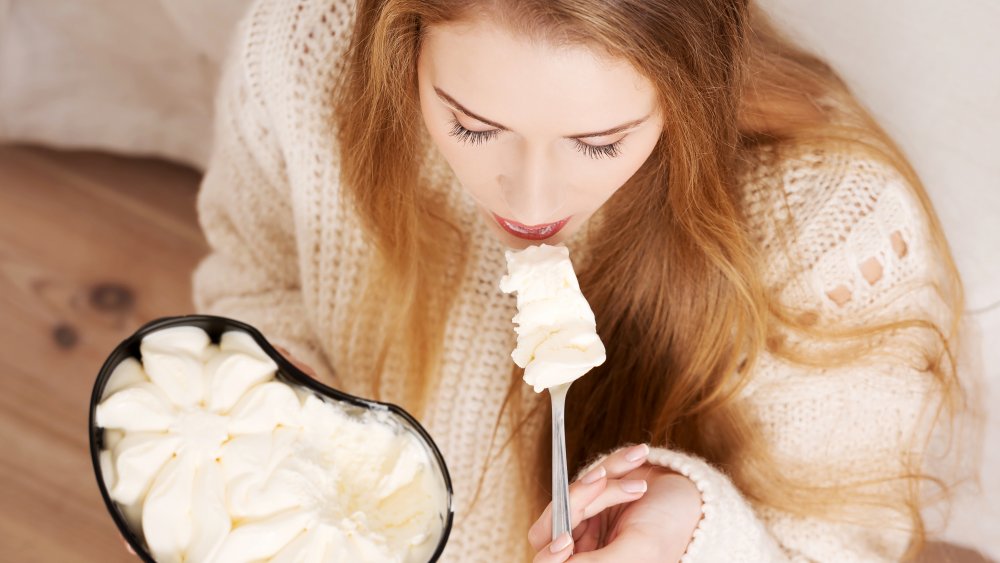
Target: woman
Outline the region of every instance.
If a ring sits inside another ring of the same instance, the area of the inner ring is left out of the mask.
[[[453,0],[262,0],[247,15],[219,94],[216,148],[198,199],[201,223],[213,251],[194,273],[196,309],[249,321],[319,379],[349,392],[401,404],[420,418],[443,450],[455,483],[456,524],[443,559],[453,561],[672,561],[897,560],[919,550],[924,536],[917,488],[927,479],[920,466],[932,421],[950,419],[962,398],[950,354],[962,302],[961,285],[935,216],[911,167],[828,67],[778,35],[756,7],[740,0],[571,0],[470,2]],[[571,488],[574,537],[549,537],[547,400],[528,389],[512,361],[514,299],[496,288],[505,268],[503,250],[541,242],[568,246],[608,351],[607,362],[574,384],[568,400],[568,454],[578,479]]]

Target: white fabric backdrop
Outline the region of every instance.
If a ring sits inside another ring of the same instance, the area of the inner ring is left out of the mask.
[[[0,0],[0,140],[22,141],[67,148],[95,148],[124,153],[159,156],[202,168],[206,162],[211,140],[212,97],[218,71],[233,25],[249,0]]]
[[[967,285],[970,317],[982,332],[986,406],[996,411],[987,423],[982,495],[967,493],[959,503],[945,537],[975,547],[1000,561],[1000,448],[1000,365],[1000,261],[994,258],[1000,254],[1000,140],[1000,33],[1000,2],[989,0],[942,2],[938,0],[760,0],[794,35],[829,59],[905,149],[925,181],[938,210]],[[122,153],[160,156],[203,168],[211,145],[211,106],[216,76],[235,21],[252,0],[0,0],[0,140],[31,142],[69,148],[97,148]]]

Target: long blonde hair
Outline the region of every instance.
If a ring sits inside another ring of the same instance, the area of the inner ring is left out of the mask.
[[[383,352],[373,378],[373,394],[394,343],[400,343],[414,388],[408,407],[419,411],[434,385],[452,293],[445,282],[466,267],[468,241],[421,186],[421,123],[416,85],[416,63],[424,30],[436,24],[486,16],[524,36],[584,44],[628,61],[654,85],[667,118],[660,141],[640,170],[603,206],[603,218],[620,228],[604,232],[597,223],[587,244],[588,265],[578,273],[581,287],[594,310],[609,360],[573,387],[574,404],[568,425],[569,463],[576,470],[596,455],[626,443],[652,441],[694,453],[725,470],[749,500],[795,513],[837,517],[834,508],[873,500],[848,486],[812,488],[784,478],[738,394],[762,349],[799,363],[839,363],[902,329],[932,332],[942,345],[919,350],[942,398],[934,407],[947,420],[958,411],[963,399],[952,356],[963,298],[958,274],[922,183],[904,157],[829,66],[780,35],[758,8],[744,0],[360,0],[344,71],[334,95],[336,128],[341,148],[342,190],[350,197],[376,250],[365,283],[374,299],[359,299],[356,317]],[[904,319],[876,327],[841,328],[784,307],[762,281],[761,263],[740,204],[738,175],[764,148],[788,155],[806,145],[863,152],[894,167],[908,181],[929,219],[948,276],[940,289],[955,316],[951,326],[937,326],[931,318]],[[926,479],[918,459],[908,459],[898,479],[905,491],[878,500],[905,515],[915,530],[914,552],[920,549],[925,536],[917,484]],[[780,336],[793,333],[850,344],[820,358],[806,356]],[[517,426],[541,412],[523,413],[508,399],[503,409]],[[510,399],[521,382],[519,368],[512,369]],[[533,493],[532,503],[544,503],[544,485]],[[531,469],[546,484],[547,464]]]

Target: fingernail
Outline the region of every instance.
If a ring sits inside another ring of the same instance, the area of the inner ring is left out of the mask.
[[[649,449],[648,445],[644,444],[640,444],[629,449],[626,453],[626,460],[629,462],[635,462],[645,458],[649,453]]]
[[[644,493],[647,489],[647,482],[644,480],[624,480],[620,482],[620,484],[622,490],[627,493]]]
[[[595,483],[606,476],[606,470],[602,465],[597,468],[592,470],[585,475],[581,479],[581,483],[587,485]]]
[[[553,553],[558,553],[562,551],[568,547],[572,544],[572,539],[569,533],[564,532],[557,539],[553,541],[550,547],[550,551]]]

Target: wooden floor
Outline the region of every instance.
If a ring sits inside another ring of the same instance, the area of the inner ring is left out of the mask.
[[[207,249],[196,222],[195,203],[199,175],[191,170],[153,160],[117,158],[97,153],[66,153],[32,148],[0,147],[0,435],[0,560],[15,562],[94,562],[135,561],[135,557],[125,552],[99,494],[89,457],[87,430],[89,396],[97,372],[112,349],[140,325],[156,317],[193,312],[190,297],[190,273]]]
[[[195,200],[199,175],[194,171],[155,160],[118,158],[98,153],[60,152],[36,148],[0,146],[0,425],[0,561],[61,563],[135,561],[125,550],[100,497],[90,461],[87,436],[87,417],[91,387],[102,363],[117,344],[144,323],[158,317],[193,312],[190,296],[190,273],[207,249],[196,221]],[[934,543],[921,561],[968,563],[986,561],[976,553]]]

